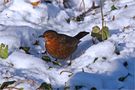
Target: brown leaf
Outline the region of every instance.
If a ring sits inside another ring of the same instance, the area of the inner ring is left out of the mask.
[[[39,1],[33,2],[31,2],[32,6],[35,7],[39,5],[41,3],[40,0]]]
[[[115,16],[113,14],[112,20],[114,21],[115,20]]]
[[[9,0],[4,0],[4,4],[6,4],[11,1]]]

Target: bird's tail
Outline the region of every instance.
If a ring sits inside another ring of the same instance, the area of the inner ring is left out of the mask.
[[[79,40],[88,34],[90,33],[88,32],[83,31],[79,33],[75,36],[73,36]]]

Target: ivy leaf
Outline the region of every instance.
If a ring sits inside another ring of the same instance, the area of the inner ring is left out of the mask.
[[[10,85],[15,83],[17,81],[9,81],[5,82],[1,85],[0,90],[4,90],[3,89],[8,87]]]
[[[42,56],[42,59],[47,62],[51,62],[51,60],[49,56]]]
[[[65,85],[64,90],[70,90],[70,87],[66,86]]]
[[[122,82],[127,78],[124,77],[120,77],[118,80]]]
[[[59,62],[55,61],[52,62],[54,65],[61,66],[61,64]]]
[[[106,57],[102,57],[102,59],[106,60],[108,58]]]
[[[126,76],[122,76],[118,78],[119,81],[124,82],[126,80],[124,79],[128,79],[126,78],[130,75],[129,72]]]
[[[98,37],[99,36],[100,28],[98,26],[94,26],[92,29],[91,36],[94,37]]]
[[[21,47],[19,48],[25,51],[25,53],[30,54],[29,52],[30,48],[31,47]]]
[[[92,29],[91,36],[94,37],[100,41],[102,41],[102,37],[100,32],[100,28],[98,26],[94,26]]]
[[[109,28],[107,26],[103,26],[103,28],[101,30],[102,34],[101,32],[102,37],[102,41],[105,40],[107,40],[108,39],[110,35],[109,32]]]
[[[42,56],[42,58],[44,61],[53,63],[54,65],[61,66],[61,64],[59,62],[55,61],[51,61],[51,58],[48,56]]]
[[[78,16],[74,19],[74,20],[78,22],[83,21],[84,21],[84,15],[80,15]]]
[[[47,84],[46,82],[43,82],[38,89],[41,90],[52,90],[52,88],[51,84]]]
[[[24,90],[24,88],[20,88],[19,90]]]
[[[91,35],[92,37],[96,37],[99,41],[107,40],[109,37],[110,36],[109,29],[107,26],[102,26],[104,27],[100,30],[101,29],[97,26],[94,26],[92,29]]]
[[[111,8],[111,12],[112,11],[117,9],[114,4],[113,6],[112,4]]]
[[[2,43],[1,45],[0,43],[0,58],[6,59],[8,56],[8,45],[6,45]]]

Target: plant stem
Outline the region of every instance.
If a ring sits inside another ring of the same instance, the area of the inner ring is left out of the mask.
[[[104,20],[103,9],[102,4],[102,0],[100,0],[101,11],[102,23],[102,27],[103,29],[104,24]],[[103,31],[101,28],[102,32],[102,41],[103,39]]]
[[[84,0],[82,0],[84,8],[84,12],[86,12],[85,4]]]
[[[103,9],[102,4],[102,0],[100,0],[101,9],[101,13],[102,21],[102,29],[104,25],[104,20]]]

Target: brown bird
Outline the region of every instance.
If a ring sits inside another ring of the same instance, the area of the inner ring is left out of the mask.
[[[45,40],[45,47],[47,52],[53,57],[57,59],[66,59],[68,57],[76,50],[81,38],[90,33],[84,31],[79,33],[75,36],[73,37],[63,34],[57,33],[58,32],[51,30],[47,30],[49,31],[44,32],[44,34],[39,37],[43,37]]]

